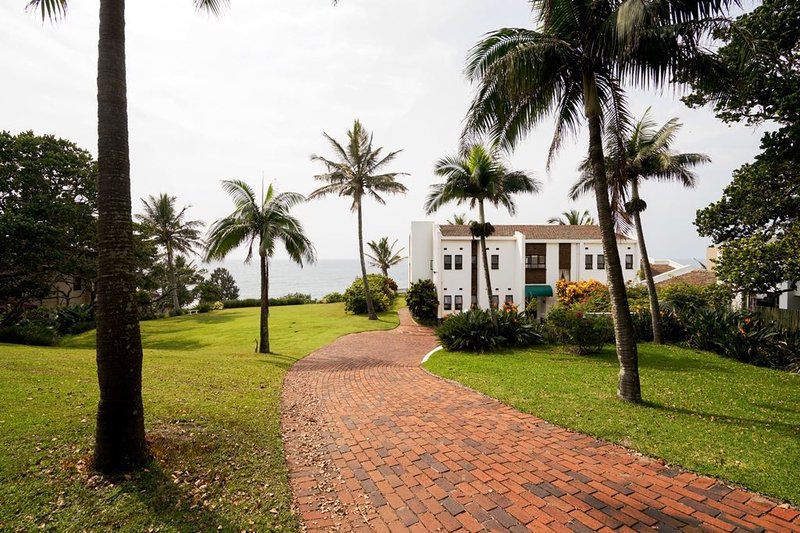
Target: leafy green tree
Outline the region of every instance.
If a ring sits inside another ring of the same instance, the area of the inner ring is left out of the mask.
[[[176,206],[177,198],[163,193],[156,197],[150,195],[148,199],[142,199],[144,213],[137,215],[145,234],[150,236],[163,251],[170,280],[169,285],[172,298],[172,308],[175,313],[179,312],[181,308],[181,301],[179,297],[179,286],[177,280],[175,259],[177,254],[190,254],[201,245],[200,238],[200,233],[203,223],[196,220],[184,220],[188,206],[178,210]]]
[[[223,190],[233,198],[235,208],[231,214],[215,222],[209,230],[206,248],[206,261],[223,259],[233,250],[244,243],[249,251],[244,262],[249,263],[253,256],[254,248],[257,242],[260,268],[261,295],[260,332],[259,352],[270,353],[269,324],[269,261],[273,256],[278,245],[282,244],[290,259],[302,267],[304,263],[313,263],[315,259],[314,247],[305,234],[301,222],[289,213],[293,207],[307,200],[303,195],[292,192],[278,193],[271,184],[268,188],[263,199],[259,200],[249,185],[240,180],[224,180],[222,184]]]
[[[560,216],[548,219],[548,224],[569,225],[594,225],[596,220],[592,217],[587,209],[582,212],[577,210],[563,211]]]
[[[463,154],[446,157],[437,162],[434,171],[438,177],[444,178],[445,182],[432,185],[424,207],[427,213],[432,214],[448,203],[467,204],[473,209],[478,208],[479,220],[471,224],[470,228],[473,236],[480,239],[480,243],[488,301],[490,306],[493,298],[490,270],[486,250],[486,238],[493,233],[492,225],[486,222],[485,207],[487,203],[495,207],[504,207],[512,216],[516,211],[516,204],[513,197],[518,194],[539,192],[540,184],[535,178],[522,171],[510,171],[504,164],[496,151],[476,143],[466,148]],[[493,311],[493,315],[496,324],[496,317]]]
[[[400,254],[405,248],[400,248],[396,253],[394,249],[397,242],[397,239],[390,245],[387,237],[383,237],[377,241],[371,241],[367,243],[373,254],[365,254],[370,260],[370,264],[380,269],[383,276],[388,278],[388,272],[390,268],[402,262],[405,258]]]
[[[100,393],[95,438],[94,468],[103,473],[120,473],[142,468],[149,460],[145,437],[142,395],[142,350],[137,308],[136,267],[131,209],[125,42],[125,4],[123,0],[100,0],[97,81],[98,123],[97,251],[98,259],[97,304],[97,362]],[[40,10],[42,18],[58,19],[67,13],[68,0],[28,0],[28,8]],[[216,13],[226,4],[226,0],[193,0],[197,8]]]
[[[404,194],[408,189],[395,179],[405,173],[383,171],[394,160],[400,151],[396,151],[383,155],[382,147],[373,147],[373,135],[366,131],[359,120],[355,120],[353,127],[347,132],[348,140],[346,148],[326,133],[322,132],[336,154],[336,161],[316,155],[311,156],[312,161],[320,162],[327,168],[327,173],[314,176],[314,178],[327,184],[312,192],[308,199],[314,199],[332,195],[352,198],[351,211],[357,213],[359,256],[366,296],[367,311],[370,320],[378,320],[373,304],[366,269],[363,234],[362,205],[365,197],[372,198],[381,204],[385,204],[382,194]]]
[[[210,283],[218,287],[220,291],[220,299],[227,300],[236,300],[239,296],[239,289],[234,278],[228,270],[218,266],[211,274],[209,278]]]
[[[702,35],[710,27],[697,18],[713,15],[729,3],[712,0],[690,0],[683,2],[643,2],[636,0],[532,0],[538,29],[506,28],[489,33],[473,49],[466,68],[468,78],[479,84],[465,123],[465,138],[486,135],[503,148],[511,149],[546,115],[555,115],[555,129],[548,160],[552,160],[567,138],[575,134],[582,119],[586,121],[589,137],[589,158],[595,182],[595,197],[613,306],[615,334],[620,370],[618,398],[635,402],[641,401],[638,359],[632,320],[625,290],[608,190],[603,143],[603,125],[621,131],[628,114],[623,83],[649,87],[663,85],[677,73],[695,69]]]
[[[26,305],[43,299],[51,294],[54,283],[61,280],[69,282],[80,276],[89,291],[93,287],[96,277],[96,164],[90,154],[73,143],[50,135],[39,136],[29,131],[14,135],[8,132],[0,132],[0,327],[11,325],[20,317]]]
[[[640,196],[639,189],[641,182],[651,180],[677,183],[687,188],[694,188],[696,177],[692,168],[698,165],[710,162],[710,157],[701,153],[678,153],[671,148],[676,135],[682,126],[675,117],[660,127],[652,118],[648,107],[641,119],[630,127],[626,125],[622,131],[608,131],[605,139],[606,165],[612,211],[624,228],[632,222],[636,232],[641,258],[641,264],[648,290],[654,342],[663,343],[659,302],[642,226],[641,214],[648,206]],[[594,178],[589,160],[585,160],[581,166],[581,176],[571,189],[570,196],[574,199],[594,191]],[[617,141],[622,136],[622,145]]]

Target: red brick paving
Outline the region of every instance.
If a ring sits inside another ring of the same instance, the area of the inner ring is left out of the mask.
[[[283,433],[295,503],[308,530],[419,531],[612,531],[668,530],[707,531],[800,531],[800,512],[744,490],[727,486],[716,480],[671,468],[620,447],[553,425],[457,385],[432,376],[418,367],[421,357],[438,344],[428,329],[414,325],[405,310],[401,310],[401,326],[392,331],[359,333],[342,338],[298,362],[286,376],[283,395]]]

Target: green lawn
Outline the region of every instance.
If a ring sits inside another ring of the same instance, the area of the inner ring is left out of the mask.
[[[678,347],[642,344],[639,349],[641,379],[645,404],[636,406],[615,399],[618,365],[612,348],[607,348],[598,356],[581,357],[565,353],[563,348],[545,347],[485,355],[438,352],[424,365],[428,370],[447,378],[455,380],[517,408],[559,425],[615,442],[686,468],[732,481],[769,495],[800,503],[800,376],[746,365],[711,354]]]
[[[282,377],[295,360],[345,334],[372,329],[390,329],[399,323],[395,312],[385,313],[377,323],[344,313],[343,304],[273,307],[271,315],[272,348],[278,355],[253,354],[258,330],[258,308],[236,309],[142,323],[144,354],[144,403],[149,440],[156,459],[149,471],[112,484],[91,474],[85,466],[90,457],[97,396],[93,332],[66,340],[59,347],[45,348],[0,344],[0,529],[97,530],[102,529],[178,531],[197,530],[297,530],[300,523],[290,510],[291,500],[279,431],[279,406]]]

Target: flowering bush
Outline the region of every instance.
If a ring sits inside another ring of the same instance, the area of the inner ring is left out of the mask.
[[[591,298],[598,297],[608,299],[608,289],[606,285],[594,279],[579,281],[570,281],[563,279],[559,279],[556,284],[556,293],[559,303],[565,306],[570,306],[580,303],[584,303]]]
[[[614,336],[610,318],[606,315],[589,313],[581,306],[576,304],[570,307],[563,305],[556,306],[548,313],[546,324],[548,336],[556,342],[568,345],[579,355],[587,355],[599,352],[604,344],[608,342],[613,342]]]

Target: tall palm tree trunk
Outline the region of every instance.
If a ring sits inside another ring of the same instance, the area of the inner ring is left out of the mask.
[[[375,312],[368,280],[364,255],[364,248],[362,224],[362,206],[360,200],[357,203],[358,229],[359,251],[359,257],[361,266],[367,309],[369,320],[379,320]]]
[[[167,259],[170,279],[172,298],[173,311],[178,312],[181,308],[178,296],[177,278],[176,274],[172,246],[169,242],[167,245]]]
[[[658,344],[663,344],[660,309],[656,287],[653,278],[652,268],[650,263],[645,241],[638,204],[640,199],[638,189],[638,180],[634,179],[631,183],[632,199],[632,203],[635,207],[633,215],[641,257],[641,262],[648,290],[651,318],[652,323],[653,341]]]
[[[132,231],[126,85],[124,0],[101,0],[100,4],[97,84],[98,92],[98,264],[97,299],[97,365],[100,394],[96,425],[94,467],[102,473],[118,473],[134,470],[146,464],[148,456],[145,434],[142,395],[142,347],[138,320]]]
[[[260,353],[266,354],[270,353],[269,324],[269,272],[268,259],[265,253],[261,252],[259,256],[260,260],[261,288],[260,334],[260,338],[259,349]]]
[[[638,369],[638,354],[620,260],[614,224],[608,194],[608,187],[602,141],[602,127],[599,113],[600,109],[595,78],[593,74],[588,73],[584,75],[584,91],[585,113],[589,127],[589,156],[594,177],[594,189],[605,258],[605,265],[609,286],[615,334],[616,350],[620,366],[617,395],[622,400],[633,402],[641,402],[641,390]]]
[[[490,312],[494,326],[497,327],[497,322],[496,311],[492,304],[493,295],[490,274],[490,266],[488,262],[488,258],[485,232],[486,234],[486,226],[484,204],[483,200],[479,200],[479,218],[481,227],[480,242],[482,258],[483,263],[487,295]]]

